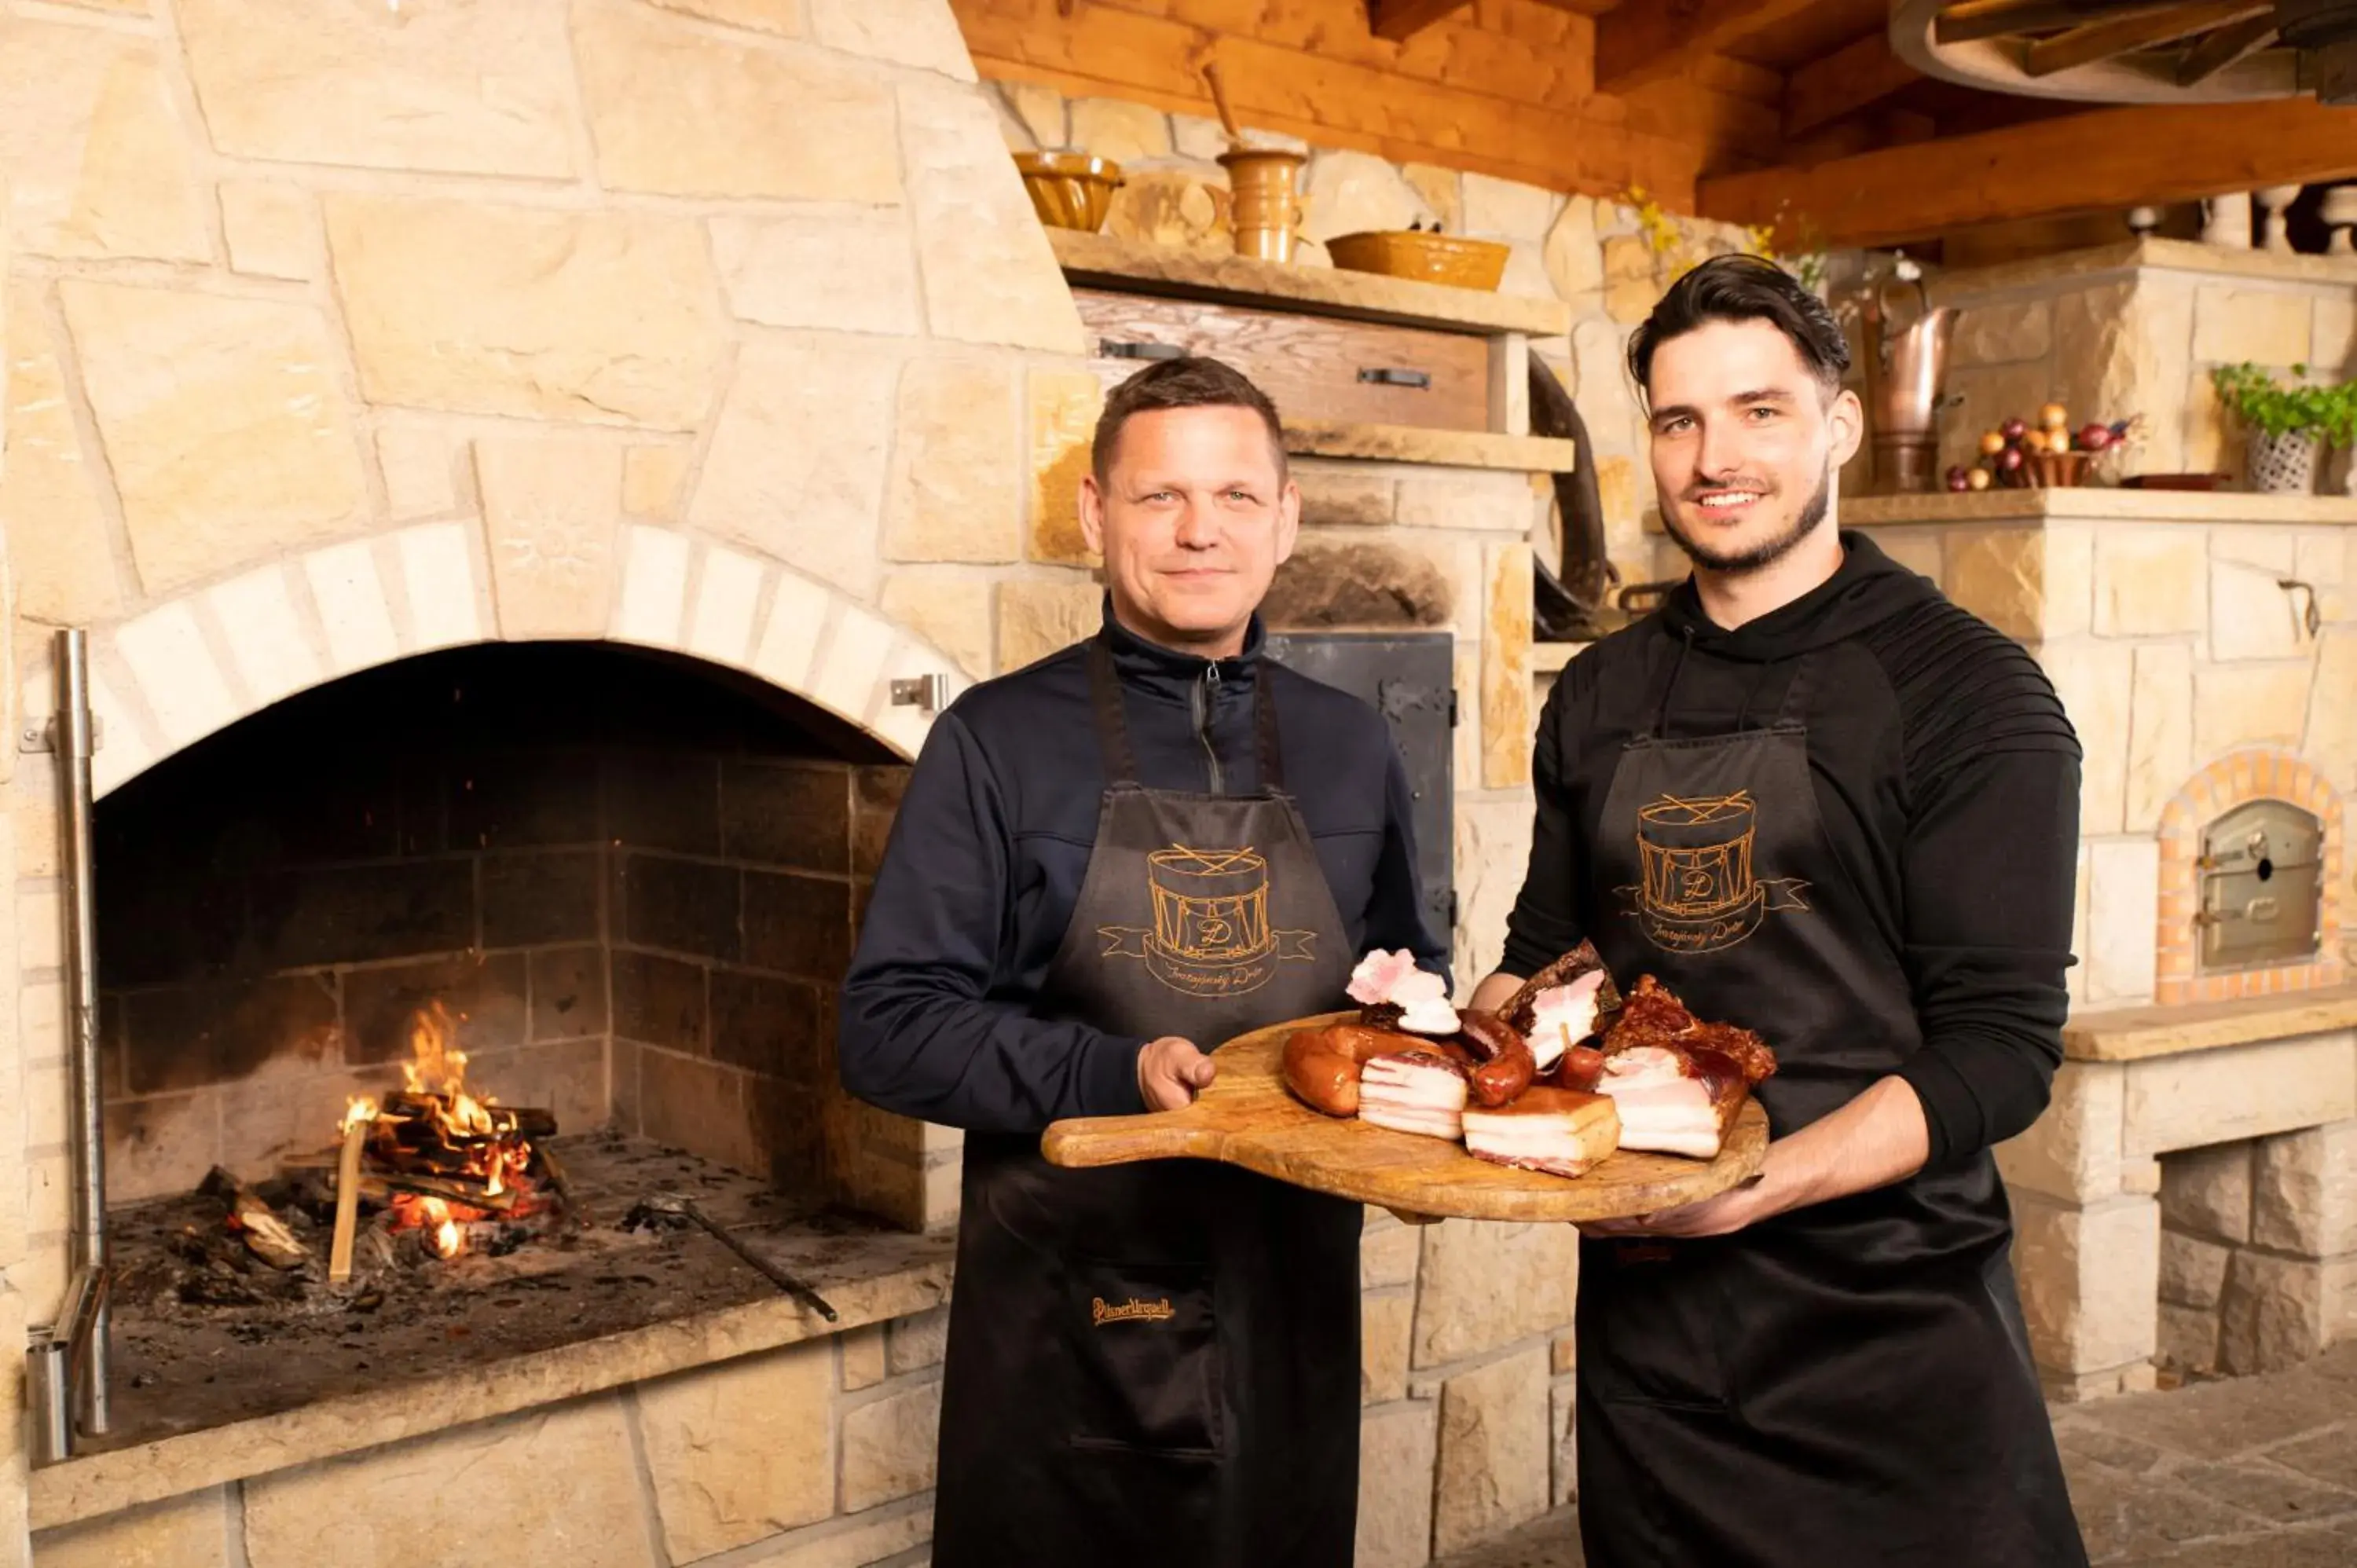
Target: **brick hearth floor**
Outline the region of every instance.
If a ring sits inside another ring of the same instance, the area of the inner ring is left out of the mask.
[[[2055,1409],[2052,1412],[2076,1509],[2093,1563],[2114,1568],[2166,1563],[2171,1568],[2344,1568],[2357,1562],[2357,1342],[2349,1342],[2295,1369]],[[1576,1521],[1567,1509],[1493,1545],[1444,1560],[1435,1568],[1583,1568]]]

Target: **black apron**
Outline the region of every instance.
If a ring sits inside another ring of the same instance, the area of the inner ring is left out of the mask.
[[[1577,1318],[1578,1466],[1582,1534],[1590,1567],[1921,1564],[1945,1568],[2077,1568],[2086,1561],[2034,1372],[2008,1264],[2009,1209],[1989,1153],[1962,1166],[1774,1218],[1726,1239],[1584,1241]],[[1778,1137],[1829,1113],[1896,1069],[1921,1042],[1897,930],[1862,893],[1822,832],[1802,725],[1813,657],[1799,660],[1774,725],[1710,739],[1662,739],[1656,725],[1624,745],[1591,846],[1602,909],[1595,938],[1622,983],[1652,972],[1699,1015],[1754,1026],[1775,1049],[1779,1070],[1759,1090]]]
[[[1167,1160],[1088,1171],[1049,1166],[1032,1137],[974,1134],[965,1142],[959,1241],[944,1377],[932,1562],[940,1568],[1101,1563],[1127,1568],[1349,1564],[1355,1532],[1359,1416],[1359,1207],[1216,1164]],[[1034,1013],[1145,1038],[1178,1034],[1207,1050],[1260,1026],[1344,1006],[1353,956],[1307,828],[1283,788],[1275,710],[1264,669],[1255,684],[1261,793],[1229,797],[1149,789],[1138,785],[1112,660],[1101,639],[1090,649],[1093,705],[1109,777],[1085,881]]]

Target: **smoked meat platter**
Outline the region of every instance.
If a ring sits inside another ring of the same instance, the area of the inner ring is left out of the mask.
[[[1699,1201],[1730,1189],[1760,1170],[1770,1137],[1765,1110],[1748,1097],[1714,1161],[1633,1151],[1616,1152],[1577,1178],[1518,1169],[1475,1158],[1458,1143],[1381,1128],[1315,1112],[1287,1091],[1280,1071],[1284,1042],[1294,1030],[1355,1019],[1353,1010],[1279,1024],[1239,1036],[1212,1053],[1218,1074],[1191,1105],[1180,1111],[1059,1121],[1042,1133],[1042,1155],[1055,1166],[1089,1168],[1164,1158],[1211,1158],[1306,1188],[1415,1215],[1530,1222],[1586,1221],[1633,1217]]]

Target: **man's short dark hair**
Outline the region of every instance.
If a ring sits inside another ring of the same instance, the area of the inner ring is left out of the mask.
[[[1109,394],[1094,431],[1092,450],[1092,468],[1100,486],[1106,483],[1122,429],[1134,415],[1167,409],[1237,406],[1255,413],[1265,424],[1281,479],[1289,472],[1280,420],[1274,403],[1251,380],[1226,363],[1208,357],[1188,356],[1157,361],[1129,377]]]
[[[1783,268],[1761,256],[1738,253],[1714,257],[1679,277],[1629,340],[1628,364],[1638,388],[1650,399],[1650,368],[1659,346],[1712,322],[1768,321],[1786,336],[1829,397],[1839,386],[1852,361],[1845,334],[1827,306]]]

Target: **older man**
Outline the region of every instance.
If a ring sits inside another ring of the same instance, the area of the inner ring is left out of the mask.
[[[1140,371],[1108,398],[1080,500],[1085,537],[1103,555],[1107,611],[1097,637],[968,692],[936,722],[907,789],[842,995],[841,1072],[851,1091],[888,1110],[969,1129],[942,1420],[934,1560],[939,1568],[987,1564],[1345,1565],[1353,1552],[1358,1433],[1358,1207],[1217,1165],[1175,1161],[1079,1172],[1045,1165],[1038,1135],[1051,1119],[1179,1108],[1213,1078],[1219,1044],[1255,1026],[1341,1006],[1353,960],[1366,946],[1405,947],[1438,970],[1444,952],[1421,924],[1405,775],[1381,718],[1359,701],[1265,660],[1257,607],[1297,538],[1299,508],[1274,408],[1244,377],[1214,360],[1181,358]]]

